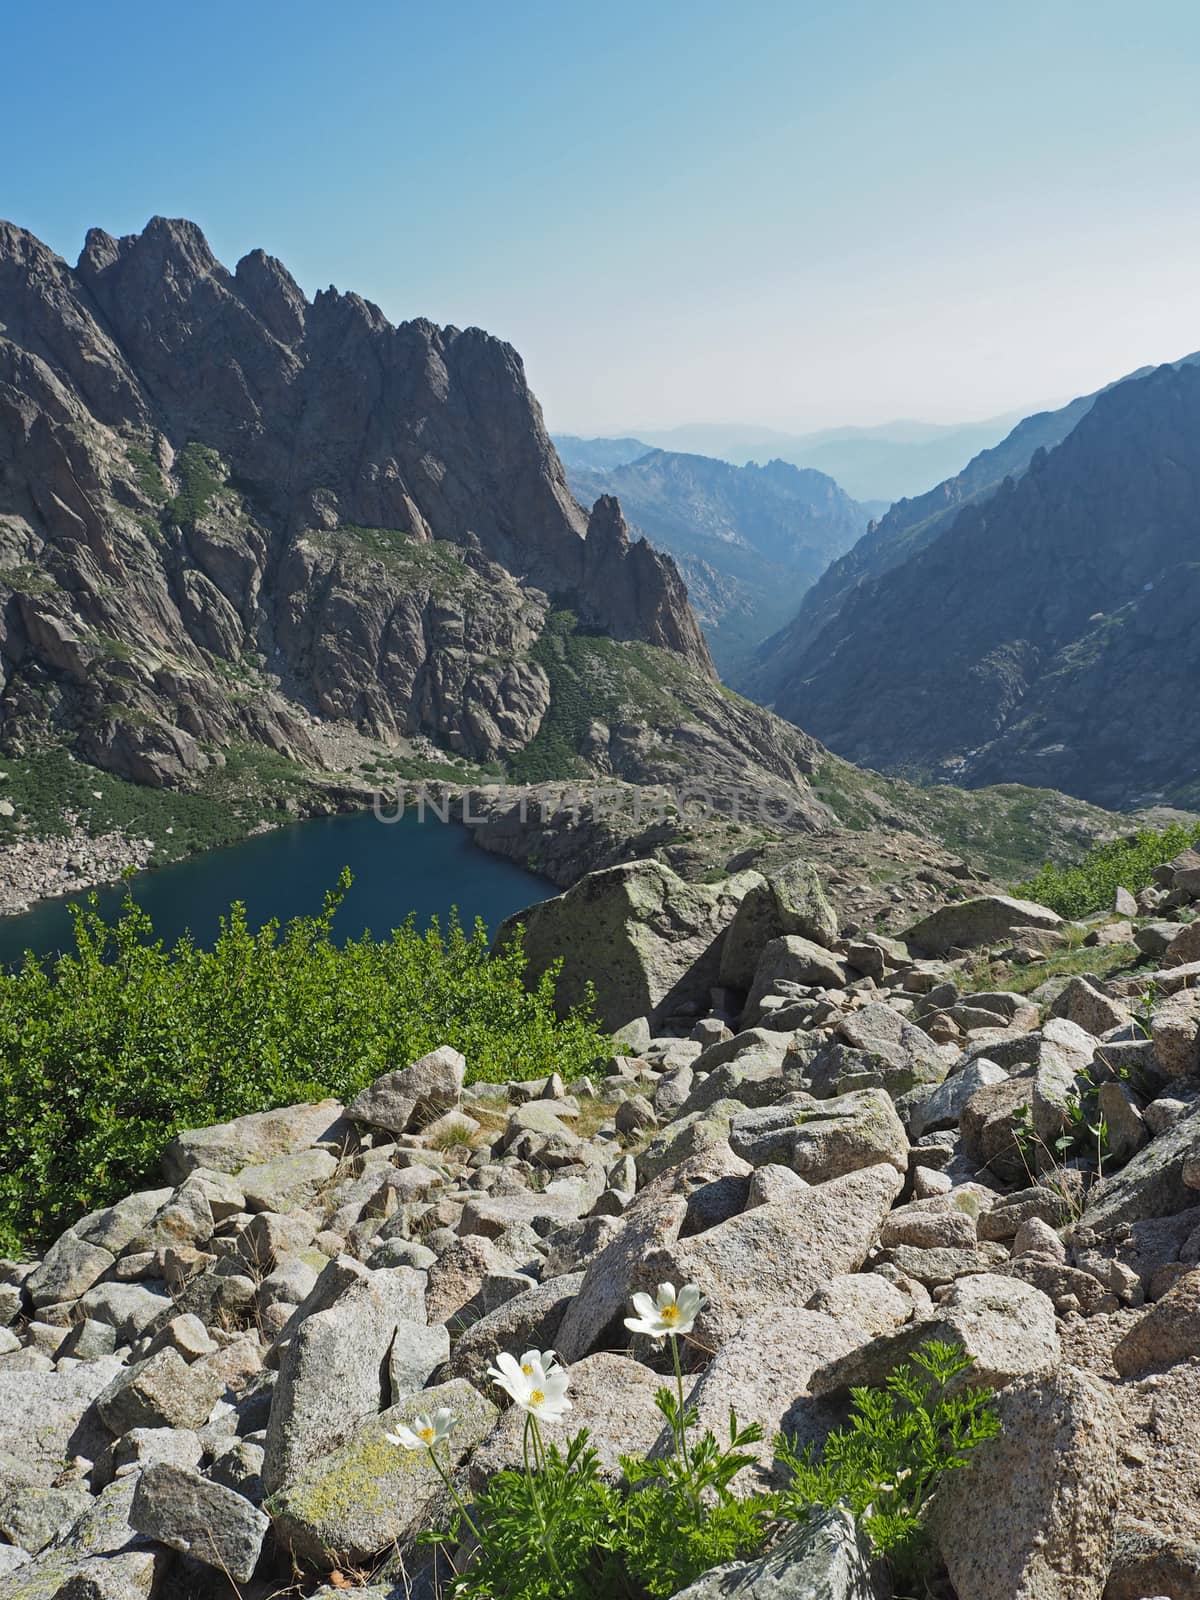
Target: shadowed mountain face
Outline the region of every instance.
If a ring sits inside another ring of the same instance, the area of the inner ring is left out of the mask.
[[[280,262],[256,250],[228,272],[193,223],[155,218],[141,235],[118,239],[93,229],[74,271],[25,230],[0,222],[0,716],[6,741],[68,735],[86,758],[146,782],[178,782],[208,765],[214,748],[238,738],[315,760],[308,718],[339,717],[386,741],[418,731],[481,761],[522,746],[536,731],[547,704],[546,674],[529,656],[551,604],[569,607],[595,632],[666,647],[707,677],[712,663],[673,563],[630,537],[615,501],[602,499],[589,517],[573,498],[514,349],[477,329],[439,328],[423,319],[394,326],[367,300],[330,289],[308,301]]]
[[[1117,384],[1094,399],[1055,449],[1037,448],[1023,475],[946,518],[935,511],[896,564],[869,563],[813,637],[791,628],[773,641],[755,680],[780,710],[852,760],[891,770],[914,770],[973,785],[1006,781],[1049,785],[1102,804],[1124,806],[1164,797],[1189,802],[1200,792],[1200,714],[1195,710],[1200,658],[1200,368],[1192,359]],[[1071,419],[1037,419],[1023,426],[1025,443]],[[877,559],[886,520],[871,537]],[[961,479],[944,491],[970,494]]]
[[[804,597],[796,615],[778,635],[765,643],[746,675],[746,691],[769,703],[784,695],[804,653],[825,627],[833,623],[845,599],[860,583],[881,576],[933,542],[950,525],[961,510],[994,494],[1007,477],[1019,478],[1038,449],[1051,449],[1063,441],[1105,390],[1077,398],[1064,407],[1025,418],[995,447],[982,450],[961,472],[915,498],[898,500],[843,556],[833,562]],[[1128,376],[1133,380],[1147,375],[1154,369],[1144,368]],[[1184,365],[1199,358],[1186,357]]]
[[[779,461],[739,467],[711,458],[652,449],[634,460],[596,471],[568,463],[568,479],[577,496],[588,501],[605,492],[617,495],[632,523],[679,564],[717,664],[726,680],[740,686],[743,666],[756,645],[792,614],[808,586],[858,537],[869,521],[869,512],[843,492],[831,477]],[[585,441],[602,445],[618,441]]]

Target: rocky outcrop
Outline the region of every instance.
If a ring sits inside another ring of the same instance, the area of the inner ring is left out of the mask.
[[[658,862],[641,861],[590,874],[562,896],[539,903],[505,921],[496,939],[501,949],[522,926],[531,979],[536,978],[559,961],[563,963],[556,996],[565,1009],[583,1002],[590,986],[595,990],[597,1016],[614,1031],[640,1016],[656,1021],[687,1010],[698,1013],[719,976],[723,938],[745,893],[763,880],[755,873],[744,873],[715,886],[689,884]]]
[[[787,621],[800,594],[866,530],[869,513],[824,473],[774,460],[761,466],[751,461],[742,466],[704,456],[641,447],[635,458],[602,468],[567,464],[568,480],[577,496],[587,504],[606,494],[617,496],[632,523],[680,566],[722,675],[737,684],[739,666],[759,642]]]
[[[228,272],[193,223],[154,218],[141,235],[116,239],[94,228],[74,271],[21,228],[0,223],[0,689],[9,743],[53,736],[73,740],[87,759],[144,784],[191,784],[214,760],[213,748],[241,740],[320,765],[311,719],[344,720],[389,745],[418,732],[481,762],[524,748],[538,731],[550,698],[546,673],[530,656],[551,602],[573,608],[584,627],[672,650],[705,678],[713,669],[676,568],[628,533],[615,500],[601,499],[589,517],[571,495],[515,350],[477,329],[440,329],[421,319],[394,327],[367,300],[331,289],[307,301],[281,263],[256,250]]]

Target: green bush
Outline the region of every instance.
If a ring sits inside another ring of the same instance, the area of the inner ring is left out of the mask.
[[[113,927],[92,909],[75,908],[75,950],[50,964],[29,958],[19,971],[0,976],[0,1253],[43,1244],[87,1210],[110,1203],[153,1178],[164,1146],[176,1131],[329,1095],[345,1100],[379,1075],[446,1043],[463,1052],[471,1079],[533,1078],[558,1069],[567,1079],[585,1072],[609,1044],[584,1006],[559,1019],[553,1002],[558,971],[547,973],[530,992],[523,983],[525,959],[519,943],[492,958],[482,922],[469,934],[455,920],[419,932],[411,919],[385,939],[332,940],[332,922],[349,874],[318,916],[251,930],[242,905],[233,906],[211,951],[184,939],[168,950],[155,938],[149,917],[130,901]]]
[[[1046,863],[1033,878],[1014,886],[1015,894],[1044,905],[1065,917],[1076,918],[1108,907],[1118,885],[1135,894],[1152,882],[1154,868],[1168,861],[1183,850],[1200,842],[1200,823],[1192,826],[1173,824],[1162,830],[1143,829],[1131,837],[1096,846],[1075,866],[1059,867]]]
[[[189,442],[180,452],[174,465],[181,482],[181,490],[166,506],[170,520],[183,526],[192,526],[205,515],[214,497],[221,492],[224,485],[224,476],[219,454],[211,448],[195,442]]]
[[[707,1430],[697,1438],[698,1412],[664,1387],[656,1400],[674,1439],[674,1451],[654,1458],[621,1455],[622,1485],[604,1484],[586,1429],[569,1439],[566,1450],[544,1445],[536,1416],[525,1417],[524,1470],[495,1473],[469,1510],[455,1493],[459,1514],[448,1529],[426,1532],[424,1541],[455,1552],[467,1537],[478,1548],[467,1568],[449,1578],[446,1593],[461,1600],[666,1600],[715,1566],[757,1556],[793,1523],[809,1523],[815,1509],[846,1503],[865,1532],[876,1555],[885,1560],[901,1594],[932,1592],[922,1580],[933,1569],[924,1522],[942,1474],[966,1465],[971,1451],[1001,1430],[992,1392],[962,1386],[973,1360],[959,1345],[929,1340],[878,1389],[855,1388],[850,1426],[832,1432],[822,1449],[799,1452],[782,1436],[775,1441],[776,1455],[789,1480],[781,1492],[743,1477],[737,1494],[731,1486],[739,1474],[757,1472],[756,1457],[744,1449],[764,1437],[760,1425],[742,1425],[730,1407],[727,1446]],[[452,1491],[450,1461],[442,1464],[431,1441],[428,1456]],[[540,1353],[531,1350],[520,1360],[541,1365]]]
[[[783,1436],[776,1441],[777,1456],[791,1476],[780,1502],[780,1515],[803,1520],[813,1506],[830,1507],[843,1501],[859,1520],[876,1554],[886,1559],[899,1587],[905,1588],[920,1578],[929,1560],[924,1521],[933,1492],[944,1473],[967,1465],[969,1452],[1001,1430],[993,1394],[985,1389],[964,1387],[961,1381],[974,1363],[961,1346],[931,1339],[890,1374],[883,1389],[853,1388],[851,1426],[831,1432],[819,1454],[812,1446],[799,1454]]]

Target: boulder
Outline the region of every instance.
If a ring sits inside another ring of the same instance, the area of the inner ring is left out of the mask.
[[[323,1456],[335,1451],[364,1419],[379,1412],[385,1402],[389,1353],[400,1324],[419,1320],[413,1316],[410,1269],[398,1268],[363,1273],[347,1282],[328,1307],[306,1314],[282,1352],[267,1427],[263,1481],[269,1493],[282,1488]],[[320,1279],[313,1297],[322,1292]]]
[[[837,938],[837,918],[826,897],[819,876],[807,862],[797,860],[769,872],[765,878],[748,889],[736,911],[722,946],[719,983],[738,989],[750,989],[758,963],[764,947],[775,938],[793,934],[829,948]]]
[[[1002,1432],[975,1449],[966,1468],[946,1474],[936,1492],[930,1526],[959,1600],[1101,1600],[1110,1569],[1113,1519],[1118,1502],[1117,1410],[1103,1385],[1089,1374],[1065,1366],[1052,1374],[1021,1380],[997,1398]]]
[[[95,1361],[46,1372],[17,1372],[0,1370],[0,1460],[10,1465],[14,1474],[19,1463],[33,1479],[51,1479],[64,1462],[78,1453],[94,1460],[109,1441],[92,1410],[94,1400],[123,1369],[115,1359],[107,1356]],[[31,1427],[29,1419],[36,1419],[36,1427]]]
[[[960,1344],[974,1362],[965,1382],[997,1388],[1027,1374],[1048,1370],[1058,1362],[1059,1348],[1053,1304],[1042,1292],[1014,1278],[982,1273],[960,1279],[932,1313],[889,1334],[882,1335],[817,1369],[811,1381],[814,1394],[839,1394],[859,1385],[880,1386],[891,1372],[931,1338]]]
[[[1091,1191],[1079,1225],[1097,1236],[1124,1225],[1173,1216],[1196,1205],[1196,1192],[1185,1182],[1185,1168],[1200,1155],[1200,1106],[1193,1107],[1150,1141],[1123,1169],[1104,1178]]]
[[[97,1410],[114,1437],[136,1428],[174,1428],[197,1429],[205,1423],[226,1385],[219,1373],[199,1363],[189,1366],[177,1350],[165,1347],[143,1361],[124,1369],[97,1399]]]
[[[857,1528],[852,1514],[841,1505],[817,1514],[806,1524],[796,1526],[766,1555],[753,1561],[727,1564],[710,1571],[676,1594],[673,1600],[877,1600],[869,1543]]]
[[[558,1332],[557,1349],[561,1359],[569,1364],[579,1360],[621,1329],[623,1316],[631,1314],[629,1303],[638,1270],[645,1257],[671,1244],[677,1237],[687,1215],[687,1197],[677,1194],[661,1198],[648,1193],[640,1197],[626,1213],[620,1233],[587,1267],[577,1296],[567,1306]]]
[[[621,1454],[647,1455],[660,1435],[664,1421],[654,1399],[664,1379],[642,1363],[623,1355],[604,1352],[589,1356],[571,1367],[569,1396],[573,1407],[562,1425],[543,1425],[543,1439],[562,1448],[567,1438],[582,1428],[588,1429],[589,1444],[598,1452],[600,1476],[614,1485],[623,1480],[619,1459]],[[510,1405],[474,1453],[469,1464],[470,1485],[477,1493],[496,1471],[521,1469],[523,1458],[524,1412]]]
[[[114,1329],[118,1344],[130,1344],[172,1311],[174,1304],[164,1282],[158,1280],[142,1283],[104,1282],[95,1285],[81,1296],[78,1308],[83,1317],[107,1324]]]
[[[1168,1597],[1172,1600],[1200,1600],[1200,1543],[1173,1535],[1149,1522],[1123,1517],[1116,1522],[1113,1540],[1113,1557],[1109,1578],[1103,1593],[1103,1600],[1142,1600],[1148,1596]]]
[[[346,1109],[351,1120],[397,1134],[403,1133],[411,1126],[420,1129],[440,1115],[460,1105],[466,1070],[466,1059],[456,1050],[444,1045],[405,1068],[386,1074],[361,1091]]]
[[[549,1278],[509,1300],[467,1328],[456,1340],[449,1361],[449,1374],[478,1380],[502,1351],[556,1348],[559,1330],[568,1306],[582,1287],[584,1271],[575,1271]]]
[[[409,1451],[389,1443],[383,1435],[446,1406],[458,1420],[439,1458],[453,1470],[491,1429],[497,1416],[496,1408],[465,1381],[456,1379],[413,1395],[360,1423],[334,1452],[310,1467],[272,1500],[274,1537],[299,1560],[329,1570],[351,1561],[363,1561],[440,1523],[454,1511],[441,1480],[426,1451]]]
[[[1162,965],[1167,968],[1176,967],[1200,961],[1200,919],[1195,919],[1178,930],[1163,953]]]
[[[1190,1077],[1200,1071],[1200,989],[1180,990],[1155,1006],[1151,1016],[1150,1025],[1156,1063],[1163,1075],[1169,1078]]]
[[[971,949],[1011,941],[1019,932],[1030,929],[1056,933],[1062,926],[1062,920],[1056,913],[1036,903],[998,895],[987,895],[941,906],[905,932],[904,939],[913,950],[931,956],[943,955],[954,948]]]
[[[17,1576],[7,1577],[2,1590],[5,1600],[148,1600],[169,1560],[161,1549],[144,1547],[128,1521],[135,1485],[128,1477],[107,1486],[74,1523],[65,1538],[17,1567]]]
[[[813,1184],[882,1162],[889,1162],[901,1172],[907,1172],[909,1142],[890,1098],[882,1089],[867,1089],[821,1101],[799,1093],[773,1106],[747,1111],[731,1120],[728,1139],[733,1152],[757,1167],[769,1163],[786,1165]]]
[[[169,1181],[177,1185],[198,1168],[210,1168],[219,1173],[234,1174],[249,1166],[260,1165],[279,1156],[288,1155],[323,1142],[336,1146],[352,1131],[343,1119],[343,1106],[333,1099],[249,1115],[232,1121],[181,1133],[168,1146],[163,1157],[163,1170]]]
[[[861,1330],[872,1336],[890,1332],[908,1320],[913,1313],[913,1301],[886,1277],[874,1272],[836,1275],[825,1284],[808,1300],[808,1309],[826,1314],[851,1331]]]
[[[924,1031],[906,1020],[892,1007],[879,1002],[870,1002],[857,1010],[849,1013],[837,1025],[836,1038],[860,1055],[852,1071],[863,1076],[863,1083],[876,1082],[894,1097],[925,1083],[940,1083],[947,1075],[949,1064],[941,1049]],[[821,1071],[818,1065],[814,1070],[814,1085]],[[853,1081],[845,1087],[860,1087]]]
[[[100,1487],[127,1473],[137,1472],[156,1462],[165,1462],[179,1467],[199,1469],[205,1453],[204,1445],[197,1431],[181,1428],[162,1427],[158,1428],[135,1428],[115,1439],[93,1470],[93,1483]]]
[[[914,1140],[921,1138],[925,1133],[958,1128],[963,1108],[978,1089],[1005,1081],[1008,1077],[1006,1070],[985,1057],[979,1057],[935,1086],[921,1085],[910,1090],[897,1104],[897,1110],[907,1126],[909,1137]]]
[[[1105,994],[1084,976],[1077,976],[1072,978],[1063,990],[1051,1004],[1050,1015],[1070,1020],[1091,1035],[1100,1037],[1112,1029],[1120,1027],[1129,1020],[1130,1013],[1127,1006]]]
[[[814,1370],[835,1355],[850,1352],[869,1337],[863,1328],[848,1326],[819,1311],[788,1306],[748,1317],[736,1338],[726,1343],[702,1373],[687,1399],[697,1409],[700,1430],[710,1429],[721,1443],[727,1439],[730,1407],[742,1422],[758,1421],[765,1435],[761,1443],[744,1447],[765,1474],[773,1467],[773,1439],[783,1431],[799,1449],[822,1440],[843,1419],[839,1406],[813,1397],[808,1384]],[[735,1492],[749,1493],[762,1486],[760,1475],[745,1468],[734,1481]],[[670,1449],[670,1435],[659,1416],[657,1454]]]
[[[390,1394],[401,1394],[421,1390],[436,1370],[448,1360],[450,1353],[450,1332],[444,1325],[430,1325],[401,1319],[397,1323],[387,1359]]]
[[[0,1539],[6,1540],[31,1554],[36,1554],[53,1542],[60,1542],[81,1514],[90,1508],[92,1501],[89,1491],[81,1486],[58,1488],[32,1484],[7,1485],[0,1492]]]
[[[316,1206],[337,1172],[338,1160],[328,1149],[312,1148],[278,1156],[264,1163],[240,1169],[237,1180],[244,1190],[247,1211],[251,1212],[268,1211],[284,1213],[297,1209]]]
[[[652,1292],[659,1281],[696,1282],[707,1301],[696,1325],[699,1343],[718,1352],[749,1315],[777,1306],[803,1306],[817,1289],[835,1275],[859,1270],[874,1242],[880,1224],[903,1184],[903,1175],[887,1163],[864,1168],[758,1206],[698,1234],[648,1250],[634,1271],[628,1288]]]
[[[710,988],[719,981],[722,940],[745,893],[762,878],[756,873],[743,873],[713,885],[687,883],[666,866],[654,860],[641,860],[586,874],[564,894],[528,908],[503,922],[495,944],[501,949],[516,936],[517,926],[523,924],[528,980],[534,982],[559,959],[564,963],[555,996],[562,1010],[583,1002],[590,984],[595,987],[597,1013],[603,1025],[614,1030],[642,1016],[653,1026],[687,1004],[706,1010]]]
[[[815,942],[796,935],[787,935],[773,940],[764,947],[756,968],[745,1011],[745,1020],[751,1024],[758,1019],[762,1000],[782,983],[795,983],[826,988],[839,988],[849,982],[850,974],[846,963]]]
[[[1139,1377],[1147,1372],[1176,1365],[1200,1354],[1200,1268],[1185,1273],[1139,1320],[1117,1343],[1113,1351],[1113,1363],[1123,1377]]]
[[[138,1532],[223,1573],[235,1582],[248,1582],[253,1575],[270,1522],[266,1515],[241,1495],[190,1470],[164,1462],[148,1466],[139,1478],[130,1513],[130,1525]]]
[[[50,1248],[26,1281],[25,1287],[34,1307],[76,1300],[113,1266],[116,1257],[109,1250],[86,1242],[72,1230],[67,1230]]]
[[[644,1146],[635,1159],[639,1181],[644,1184],[707,1153],[728,1152],[728,1135],[733,1118],[746,1108],[736,1099],[719,1099],[701,1110],[684,1114],[672,1120]]]
[[[894,1209],[884,1220],[879,1235],[880,1248],[891,1250],[904,1245],[924,1250],[938,1249],[973,1250],[977,1243],[977,1225],[975,1215],[968,1209],[957,1205],[952,1196],[945,1200],[919,1201]]]

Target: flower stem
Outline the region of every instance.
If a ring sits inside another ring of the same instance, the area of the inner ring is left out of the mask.
[[[683,1379],[677,1337],[672,1333],[670,1341],[677,1383],[678,1403],[676,1436],[679,1456],[684,1467],[690,1471],[690,1466],[687,1447]]]
[[[464,1503],[454,1486],[449,1476],[437,1458],[432,1445],[429,1449],[430,1459],[454,1501],[467,1526],[478,1544],[482,1545],[483,1541],[479,1531],[468,1512]]]
[[[532,1412],[527,1412],[523,1445],[526,1470],[541,1535],[541,1544],[562,1587],[562,1594],[566,1594],[568,1590],[567,1580],[558,1560],[553,1539],[545,1515],[537,1478],[545,1469],[545,1453],[537,1420]],[[529,1473],[529,1445],[532,1441],[535,1472]]]
[[[685,1408],[683,1378],[677,1338],[673,1333],[670,1337],[677,1386],[678,1403],[677,1422],[677,1446],[680,1461],[687,1476],[689,1493],[697,1520],[701,1515],[701,1505],[699,1492],[693,1477],[692,1466],[688,1450],[686,1435],[687,1428]]]

